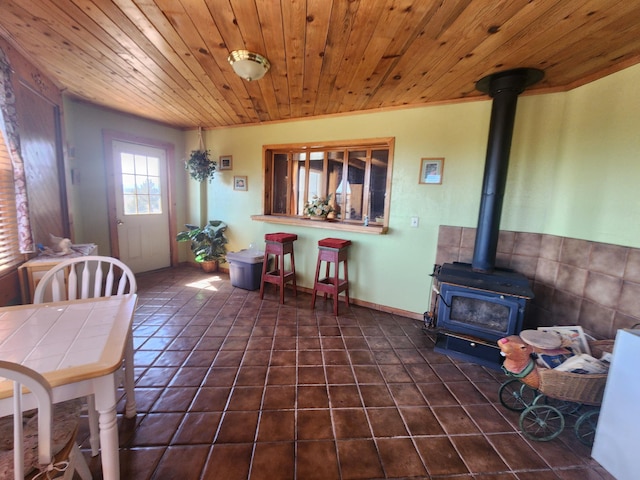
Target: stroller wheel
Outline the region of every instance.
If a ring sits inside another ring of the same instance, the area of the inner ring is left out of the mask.
[[[526,409],[530,405],[532,404],[537,395],[537,391],[516,379],[510,379],[502,384],[499,390],[499,396],[501,404],[506,408],[512,411],[520,412]]]
[[[538,441],[548,441],[554,439],[561,433],[564,428],[565,422],[563,414],[554,407],[546,405],[534,405],[525,409],[520,416],[520,428],[524,435],[531,440]]]
[[[591,447],[594,441],[596,429],[599,417],[599,409],[591,410],[581,415],[576,422],[574,427],[574,431],[579,441],[585,445]]]

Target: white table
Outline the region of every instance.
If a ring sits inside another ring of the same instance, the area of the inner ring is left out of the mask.
[[[41,373],[51,384],[55,403],[94,394],[98,413],[103,475],[104,480],[119,480],[119,451],[116,412],[116,395],[117,379],[124,357],[125,365],[133,366],[133,347],[131,329],[137,298],[136,293],[122,296],[0,308],[0,359],[23,364]],[[133,368],[125,368],[126,416],[135,416],[136,410],[133,389]],[[12,405],[12,385],[5,380],[0,383],[0,416],[11,414]],[[28,394],[25,399],[25,409],[36,407]]]

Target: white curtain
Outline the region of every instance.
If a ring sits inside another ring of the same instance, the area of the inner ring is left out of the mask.
[[[0,47],[0,126],[11,160],[13,169],[17,215],[19,248],[20,253],[30,253],[35,251],[33,236],[30,223],[24,163],[21,154],[20,142],[15,104],[15,96],[11,80],[11,68],[4,52]]]

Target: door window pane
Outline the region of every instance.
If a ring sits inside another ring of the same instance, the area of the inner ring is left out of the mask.
[[[158,157],[149,157],[142,155],[134,155],[127,153],[121,153],[121,160],[123,195],[124,215],[158,214],[162,214],[160,178],[160,162]]]
[[[123,174],[127,173],[128,174],[135,174],[134,158],[133,154],[123,153],[121,155],[121,168]]]

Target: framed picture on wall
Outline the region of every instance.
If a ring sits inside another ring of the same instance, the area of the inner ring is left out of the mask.
[[[422,158],[421,162],[419,184],[442,184],[443,167],[444,163],[444,158]]]
[[[247,176],[234,176],[234,190],[243,191],[247,191],[248,189],[248,183]]]
[[[219,157],[219,169],[222,170],[232,170],[232,156],[230,155],[224,155]]]

